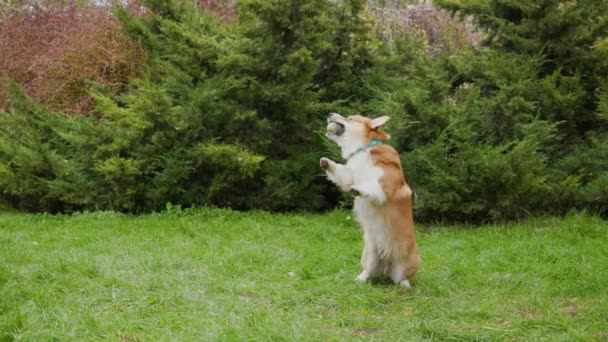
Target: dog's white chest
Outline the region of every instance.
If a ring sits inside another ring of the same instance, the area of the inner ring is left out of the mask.
[[[370,154],[366,151],[356,155],[349,159],[346,165],[350,172],[353,178],[353,184],[356,186],[360,186],[365,184],[374,183],[379,185],[379,181],[383,174],[383,169],[374,165]]]
[[[353,186],[369,195],[365,197],[356,197],[354,205],[354,211],[364,231],[364,237],[368,243],[374,246],[377,253],[383,258],[390,254],[392,248],[389,240],[387,223],[382,211],[382,203],[385,199],[385,195],[379,182],[384,173],[382,168],[374,165],[369,153],[365,152],[358,155],[352,158],[348,161],[347,166],[350,170],[353,177]]]

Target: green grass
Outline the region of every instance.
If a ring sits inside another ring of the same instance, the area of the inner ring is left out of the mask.
[[[200,209],[134,217],[105,212],[65,216],[31,215],[12,213],[0,214],[0,340],[83,341],[158,341],[381,340],[385,341],[454,340],[608,340],[608,222],[580,214],[561,219],[539,219],[511,225],[476,227],[417,227],[423,264],[411,290],[398,287],[384,279],[368,285],[353,282],[359,271],[360,232],[347,212],[339,211],[323,215],[304,214],[282,215],[261,212],[241,213],[224,210]]]

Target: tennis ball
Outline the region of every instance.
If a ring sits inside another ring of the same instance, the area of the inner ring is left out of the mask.
[[[330,122],[327,126],[327,131],[334,133],[338,132],[341,128],[341,127],[338,123],[334,122]]]

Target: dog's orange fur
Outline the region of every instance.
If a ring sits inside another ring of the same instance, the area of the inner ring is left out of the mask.
[[[382,168],[384,173],[379,182],[386,196],[386,204],[382,210],[386,218],[390,232],[390,236],[396,244],[398,255],[393,255],[394,258],[400,258],[404,267],[404,273],[408,279],[414,276],[418,269],[420,262],[418,247],[416,241],[412,209],[412,192],[404,176],[398,152],[392,146],[384,144],[370,148],[370,153],[375,166]],[[366,127],[366,143],[375,140],[387,141],[391,136],[379,128],[373,128],[370,119],[359,115],[355,115],[348,118],[361,123]]]
[[[341,131],[328,131],[328,136],[340,146],[343,157],[348,161],[343,165],[321,157],[320,164],[330,180],[343,190],[349,192],[355,196],[354,210],[364,232],[364,246],[361,261],[363,270],[356,280],[365,282],[371,277],[382,274],[389,275],[394,282],[403,286],[410,287],[409,279],[415,275],[420,263],[418,248],[416,241],[412,211],[412,192],[404,177],[399,155],[394,148],[386,144],[370,144],[373,140],[386,141],[391,137],[380,128],[390,119],[386,116],[372,119],[357,115],[346,118],[336,113],[329,113],[328,122],[336,122],[343,126]]]

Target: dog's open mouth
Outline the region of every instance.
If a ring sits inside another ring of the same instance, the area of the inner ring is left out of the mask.
[[[330,121],[327,126],[327,130],[328,134],[332,134],[338,136],[339,136],[344,133],[345,128],[344,125],[335,121]]]

